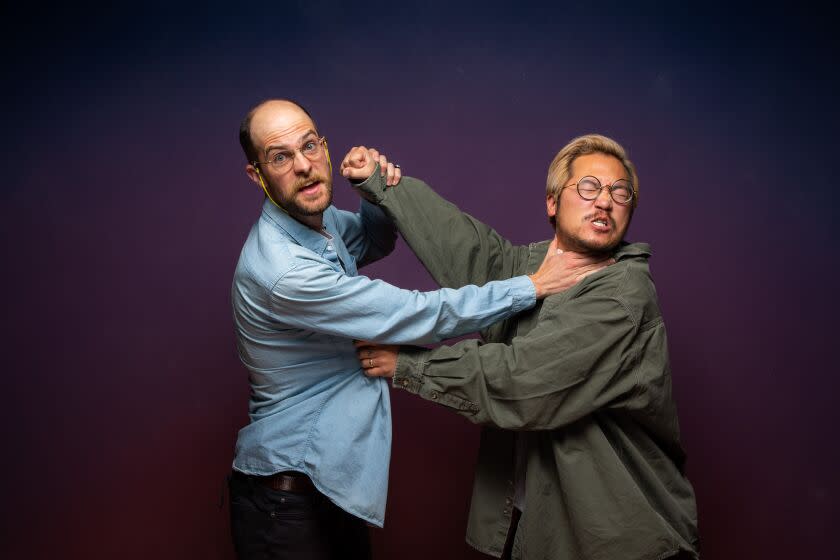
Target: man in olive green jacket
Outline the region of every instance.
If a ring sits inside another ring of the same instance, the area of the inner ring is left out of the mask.
[[[490,228],[458,210],[420,181],[404,177],[400,186],[386,189],[377,176],[359,186],[363,196],[381,205],[437,282],[446,287],[479,284],[535,271],[550,250],[572,260],[578,255],[612,255],[616,263],[592,274],[565,292],[547,298],[542,305],[483,331],[483,341],[468,340],[434,349],[359,344],[358,356],[368,376],[393,376],[393,385],[447,407],[483,426],[466,541],[484,553],[505,558],[585,560],[655,560],[700,557],[694,491],[684,475],[685,456],[680,444],[677,414],[672,396],[665,330],[647,261],[651,252],[646,244],[622,241],[639,198],[636,171],[620,145],[604,136],[590,135],[575,139],[558,154],[548,170],[546,205],[555,233],[553,240],[515,247]]]

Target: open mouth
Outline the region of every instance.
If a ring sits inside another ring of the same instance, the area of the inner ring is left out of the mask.
[[[599,216],[594,218],[590,222],[596,231],[602,231],[606,232],[612,229],[612,221],[609,217],[603,216]]]
[[[319,189],[321,185],[321,180],[314,180],[305,184],[298,189],[298,192],[304,194],[312,194],[316,193]]]

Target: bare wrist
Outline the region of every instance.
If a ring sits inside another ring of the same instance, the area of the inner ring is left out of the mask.
[[[536,300],[543,299],[545,296],[545,292],[543,287],[538,276],[538,272],[528,276],[535,288]]]

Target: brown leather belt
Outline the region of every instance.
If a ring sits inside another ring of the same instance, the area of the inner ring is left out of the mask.
[[[311,493],[316,491],[314,486],[309,477],[304,474],[295,472],[282,472],[274,475],[262,477],[257,477],[262,484],[275,490],[299,493]]]

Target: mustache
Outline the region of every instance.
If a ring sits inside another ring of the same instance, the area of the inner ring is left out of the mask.
[[[330,184],[326,176],[316,173],[306,177],[304,177],[296,180],[292,187],[295,193],[308,185],[319,182],[323,183],[323,184],[329,188]]]
[[[588,222],[597,219],[601,219],[607,221],[612,227],[616,227],[616,223],[610,214],[603,212],[596,212],[594,213],[588,214],[583,217],[583,221]]]

